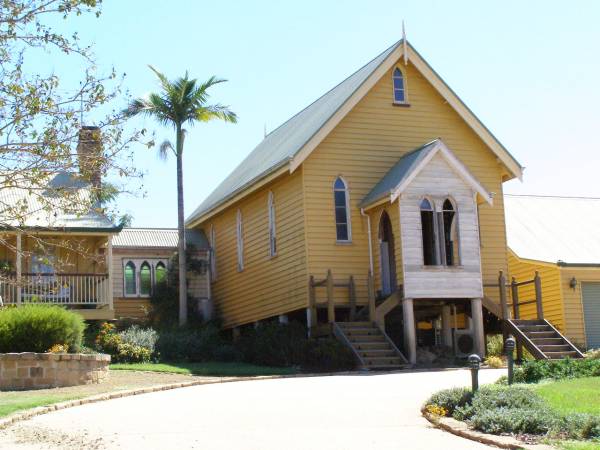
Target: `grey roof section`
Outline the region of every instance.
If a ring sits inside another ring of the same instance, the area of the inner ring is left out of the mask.
[[[413,170],[440,141],[439,139],[436,139],[402,156],[396,163],[365,197],[360,203],[360,207],[365,207],[386,197],[392,194],[399,184],[410,175]]]
[[[325,124],[354,93],[403,41],[399,41],[314,102],[270,133],[202,203],[188,218],[186,222],[191,222],[218,205],[224,202],[249,185],[281,167],[296,155],[303,147]]]
[[[118,232],[120,228],[111,222],[104,214],[93,208],[86,209],[90,204],[90,193],[89,185],[73,174],[65,171],[46,175],[45,179],[41,178],[32,181],[20,176],[15,177],[5,174],[0,176],[0,228],[19,228],[60,230]],[[60,190],[71,192],[61,196]],[[75,198],[79,203],[73,202]]]
[[[178,230],[175,228],[124,228],[118,235],[113,238],[113,248],[155,248],[176,249],[178,244]],[[203,232],[189,229],[186,232],[186,242],[199,249],[209,249],[209,244]]]
[[[552,263],[562,262],[570,264],[600,264],[600,202],[600,198],[568,197],[528,195],[506,195],[504,197],[508,247],[521,258]]]

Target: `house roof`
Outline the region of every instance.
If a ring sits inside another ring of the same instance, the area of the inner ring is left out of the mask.
[[[600,228],[600,198],[565,197],[525,195],[505,195],[505,208],[508,246],[520,258],[553,263],[562,262],[569,264],[600,264],[600,236],[597,232]]]
[[[421,146],[414,150],[402,156],[397,162],[375,186],[362,201],[360,205],[361,208],[367,208],[375,204],[386,197],[391,201],[395,201],[413,179],[427,164],[437,153],[441,154],[447,162],[465,182],[487,202],[492,204],[492,196],[447,147],[442,140],[438,138]]]
[[[47,175],[45,179],[40,178],[34,182],[24,177],[18,177],[7,175],[0,175],[0,228],[22,228],[46,230],[61,230],[93,232],[118,232],[120,228],[112,223],[106,216],[93,208],[86,211],[82,211],[81,205],[88,205],[90,201],[91,189],[89,184],[84,182],[79,178],[68,172],[60,172]],[[69,195],[60,195],[61,190],[70,191]],[[80,204],[73,204],[73,199],[79,200]]]
[[[121,232],[113,238],[113,248],[155,248],[176,249],[178,244],[178,230],[175,228],[124,228]],[[189,229],[185,231],[187,244],[191,244],[200,249],[209,247],[208,242],[203,232]]]
[[[401,182],[405,180],[423,158],[434,148],[438,141],[438,138],[402,156],[397,162],[374,187],[361,202],[360,207],[366,207],[388,196],[391,196]]]
[[[191,224],[205,217],[221,205],[269,175],[286,166],[293,172],[316,146],[325,135],[328,125],[340,120],[347,113],[348,105],[355,104],[382,75],[401,57],[404,51],[404,41],[400,40],[379,55],[321,97],[270,133],[196,209],[188,218],[186,223]],[[482,138],[506,165],[513,176],[522,177],[522,167],[420,56],[408,42],[406,42],[410,61],[433,85]]]

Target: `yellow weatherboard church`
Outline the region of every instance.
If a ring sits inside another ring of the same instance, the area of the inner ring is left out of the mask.
[[[498,286],[498,272],[507,273],[507,251],[502,183],[523,176],[521,166],[406,40],[400,40],[269,134],[188,218],[186,226],[204,231],[211,247],[211,288],[216,312],[226,328],[239,329],[267,319],[303,321],[315,335],[331,333],[350,346],[363,367],[393,367],[416,363],[418,345],[428,340],[453,349],[457,354],[484,353],[484,327],[490,316],[503,316],[502,290]]]

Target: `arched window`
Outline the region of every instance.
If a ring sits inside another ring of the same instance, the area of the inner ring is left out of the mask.
[[[125,264],[124,270],[124,277],[125,295],[137,295],[136,280],[136,268],[134,263],[130,261]]]
[[[393,72],[393,83],[394,103],[406,103],[406,98],[405,85],[404,78],[402,72],[399,68],[395,68]]]
[[[155,267],[155,283],[157,284],[166,282],[167,276],[167,270],[165,264],[162,262],[158,262]]]
[[[438,265],[436,238],[435,214],[432,202],[425,197],[420,204],[421,223],[422,233],[423,257],[424,265]]]
[[[275,208],[273,194],[272,192],[269,192],[268,199],[268,216],[269,238],[269,253],[271,257],[277,255],[276,229],[275,218]]]
[[[237,239],[237,249],[238,267],[238,271],[242,271],[244,269],[243,252],[243,233],[242,212],[238,208],[237,215],[236,229]]]
[[[445,265],[449,266],[458,265],[459,254],[458,249],[458,237],[457,214],[454,205],[450,199],[446,199],[443,204],[441,216],[442,216],[443,229],[444,243],[443,241],[444,259]]]
[[[351,225],[349,203],[349,198],[347,186],[344,180],[339,176],[334,183],[334,197],[335,213],[336,235],[336,240],[339,242],[347,242],[351,241]]]
[[[145,260],[140,267],[140,295],[147,296],[151,294],[152,284],[151,266]]]
[[[211,280],[214,281],[217,279],[217,272],[216,249],[216,234],[214,225],[211,225],[210,230],[210,243],[211,247],[210,262]]]

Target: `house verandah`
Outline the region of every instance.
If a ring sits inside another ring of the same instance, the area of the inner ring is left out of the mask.
[[[112,282],[112,236],[120,230],[116,228],[112,231],[71,231],[67,232],[22,230],[2,233],[0,251],[3,268],[0,278],[0,300],[5,305],[14,305],[18,306],[30,303],[37,303],[58,305],[77,311],[87,320],[106,320],[114,318]]]

